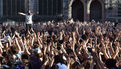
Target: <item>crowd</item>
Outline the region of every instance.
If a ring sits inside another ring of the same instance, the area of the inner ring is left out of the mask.
[[[75,22],[72,20],[66,20],[68,21],[63,21],[57,22],[51,21],[35,24],[30,28],[32,29],[26,30],[26,26],[4,25],[4,23],[1,27],[1,31],[0,48],[0,69],[121,69],[121,24],[119,23],[117,24],[108,22],[104,22],[104,23],[92,21],[93,22],[81,22],[77,21]]]

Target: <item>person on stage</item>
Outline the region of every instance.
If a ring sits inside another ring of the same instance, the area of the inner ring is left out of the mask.
[[[18,14],[23,15],[26,17],[26,22],[25,20],[26,26],[26,31],[30,30],[32,27],[33,23],[32,18],[34,14],[34,12],[33,14],[30,10],[26,13],[19,12]],[[37,11],[37,13],[38,13],[38,12]]]

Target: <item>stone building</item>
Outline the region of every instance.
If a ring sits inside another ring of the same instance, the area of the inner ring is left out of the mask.
[[[14,20],[19,19],[20,22],[21,20],[25,18],[24,17],[20,15],[18,15],[18,12],[25,12],[29,9],[33,12],[35,13],[38,12],[40,13],[33,18],[36,20],[40,20],[38,21],[47,20],[57,19],[57,17],[59,17],[63,19],[68,19],[73,18],[75,20],[85,21],[89,21],[93,20],[98,21],[113,20],[114,21],[121,21],[120,18],[121,20],[121,9],[120,0],[0,0],[0,18],[3,19],[12,19]]]

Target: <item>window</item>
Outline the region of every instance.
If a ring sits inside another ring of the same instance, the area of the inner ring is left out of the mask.
[[[14,16],[18,14],[18,12],[25,12],[25,0],[3,0],[3,15],[6,16]]]
[[[121,17],[121,4],[118,4],[118,17]]]
[[[50,15],[53,16],[58,15],[62,13],[62,0],[39,0],[39,15],[50,16]]]

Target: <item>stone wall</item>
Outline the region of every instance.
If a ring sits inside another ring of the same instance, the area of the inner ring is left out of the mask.
[[[2,14],[3,10],[3,5],[2,0],[0,0],[0,17],[1,19],[3,12]]]
[[[72,3],[76,0],[63,0],[63,11],[64,19],[68,19],[72,18]],[[84,7],[84,21],[89,21],[90,17],[89,19],[90,15],[90,5],[93,0],[79,0],[83,3]],[[102,21],[104,21],[104,0],[97,0],[101,3],[102,7]]]
[[[68,19],[72,18],[72,3],[76,0],[63,0],[63,9],[62,13],[63,15],[63,19]],[[26,12],[29,8],[32,12],[37,12],[39,9],[39,2],[38,1],[40,0],[25,0],[25,4]],[[90,17],[89,19],[90,15],[90,5],[93,0],[79,0],[83,3],[84,7],[84,21],[89,21]],[[104,0],[98,0],[102,5],[102,21],[103,21],[105,16],[103,15],[105,14],[104,9]],[[2,0],[0,0],[0,18],[2,15],[2,8],[3,10],[2,5]]]
[[[33,0],[33,12],[38,12],[39,11],[38,6],[38,2],[39,4],[38,0]]]
[[[38,0],[29,0],[29,8],[31,12],[37,12],[38,10]]]
[[[69,2],[68,4],[69,0],[63,0],[63,11],[64,19],[68,19],[68,11],[69,5],[68,7]]]

